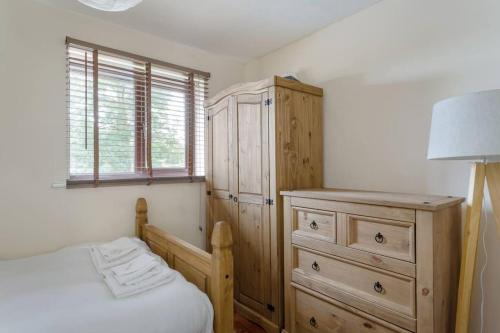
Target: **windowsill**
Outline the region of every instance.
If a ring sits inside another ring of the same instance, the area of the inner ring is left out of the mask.
[[[205,176],[163,176],[165,177],[158,176],[160,177],[147,178],[143,177],[133,178],[123,178],[101,179],[97,183],[92,179],[68,179],[66,182],[66,189],[79,188],[87,188],[100,187],[117,186],[140,185],[162,184],[185,183],[192,183],[205,182]]]

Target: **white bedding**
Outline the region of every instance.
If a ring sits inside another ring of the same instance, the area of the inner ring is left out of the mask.
[[[0,333],[164,333],[212,333],[213,311],[212,306],[207,296],[185,280],[178,272],[174,281],[139,295],[121,299],[115,299],[92,264],[87,246],[70,247],[48,254],[23,259],[0,261]]]

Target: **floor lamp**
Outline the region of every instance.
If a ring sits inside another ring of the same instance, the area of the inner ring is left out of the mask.
[[[466,218],[463,236],[461,264],[456,316],[455,333],[467,333],[469,325],[471,296],[472,290],[483,201],[485,180],[487,182],[498,230],[500,237],[500,162],[500,107],[500,90],[490,90],[446,99],[434,105],[428,153],[428,159],[459,160],[466,160],[475,161],[472,165],[466,211]]]

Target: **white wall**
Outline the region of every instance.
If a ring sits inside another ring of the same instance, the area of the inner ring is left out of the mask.
[[[500,87],[500,0],[420,0],[416,1],[384,0],[382,2],[246,65],[245,74],[247,80],[255,80],[274,74],[296,72],[303,81],[323,86],[325,95],[325,186],[459,195],[465,196],[467,192],[469,165],[464,162],[426,161],[426,153],[432,106],[437,100],[461,93]],[[500,251],[500,239],[496,235],[493,217],[490,213],[486,242],[490,256],[489,265],[485,274],[485,332],[497,332],[500,325],[500,289],[497,285],[500,275],[500,261],[495,257]],[[479,317],[479,287],[475,284],[471,332],[480,332]],[[479,249],[479,267],[483,262],[482,245]]]
[[[65,35],[107,46],[211,72],[211,92],[216,92],[242,79],[243,65],[235,60],[157,38],[146,34],[75,13],[61,10],[30,0],[0,0],[0,207],[0,259],[24,256],[56,249],[68,244],[109,239],[133,232],[135,199],[141,196],[147,197],[150,205],[150,222],[162,226],[185,239],[199,246],[204,245],[204,235],[197,229],[204,212],[200,201],[204,184],[186,184],[135,186],[89,189],[51,189],[51,183],[64,181],[66,177],[66,122]]]

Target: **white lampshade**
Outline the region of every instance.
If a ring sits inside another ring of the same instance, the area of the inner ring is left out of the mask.
[[[496,160],[500,158],[500,90],[491,90],[450,98],[434,104],[427,159],[485,160]]]
[[[104,11],[110,11],[115,12],[124,11],[129,9],[139,4],[143,0],[77,0],[81,3],[92,8]]]

